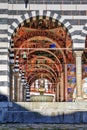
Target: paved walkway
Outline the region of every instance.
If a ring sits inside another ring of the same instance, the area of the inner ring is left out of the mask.
[[[87,124],[79,124],[81,125],[75,124],[0,124],[0,130],[87,130]]]

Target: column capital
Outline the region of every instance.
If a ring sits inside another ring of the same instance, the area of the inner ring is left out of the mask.
[[[14,64],[10,64],[11,69],[15,68],[14,67]]]
[[[74,51],[74,52],[76,55],[76,57],[81,57],[83,53],[83,51]]]
[[[17,77],[19,77],[19,72],[14,72],[14,75]]]

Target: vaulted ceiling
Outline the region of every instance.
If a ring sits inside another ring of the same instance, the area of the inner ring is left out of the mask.
[[[72,55],[72,42],[70,36],[68,32],[66,32],[65,28],[59,25],[58,24],[57,22],[53,22],[49,20],[43,19],[37,19],[39,20],[34,20],[31,22],[25,23],[24,26],[20,27],[20,29],[15,33],[17,34],[13,37],[14,45],[14,49],[15,57],[14,55],[15,65],[17,59],[19,62],[19,70],[21,70],[23,72],[28,83],[31,84],[37,79],[39,79],[43,74],[43,77],[47,79],[51,82],[53,83],[57,82],[61,72],[63,71],[64,67],[63,65],[67,63],[67,64],[76,62],[75,61],[75,59]]]

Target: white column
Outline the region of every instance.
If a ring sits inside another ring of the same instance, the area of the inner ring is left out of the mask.
[[[75,51],[76,57],[76,100],[82,100],[82,58],[81,60],[83,51]]]
[[[18,74],[17,79],[17,100],[19,103],[20,99],[20,93],[21,81],[21,76],[22,75]]]
[[[23,100],[23,83],[21,81],[20,86],[20,96],[19,99],[20,97],[20,102],[24,101]]]
[[[10,101],[14,101],[15,99],[15,89],[14,86],[15,88],[14,83],[14,74],[13,70],[14,66],[12,65],[11,64],[10,73]]]

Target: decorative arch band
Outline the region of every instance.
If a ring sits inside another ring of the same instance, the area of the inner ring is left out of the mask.
[[[58,24],[62,26],[63,26],[63,28],[70,34],[72,41],[74,39],[73,34],[74,36],[74,30],[70,23],[66,21],[63,17],[55,13],[48,11],[32,11],[28,13],[27,13],[20,17],[12,23],[13,24],[9,27],[8,32],[8,40],[10,44],[12,37],[13,36],[15,36],[15,34],[19,28],[23,26],[26,21],[27,23],[37,19],[45,19],[53,21],[58,21]]]

